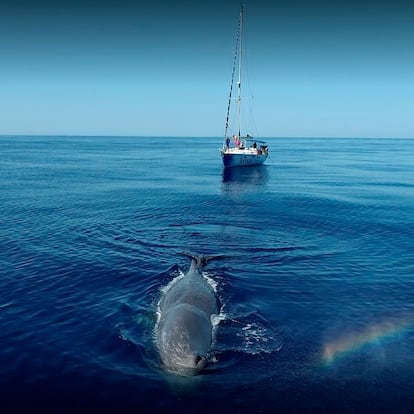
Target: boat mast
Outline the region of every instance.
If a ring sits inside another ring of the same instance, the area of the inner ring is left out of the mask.
[[[241,5],[240,8],[240,18],[239,31],[240,29],[239,36],[239,60],[238,83],[237,81],[238,87],[238,100],[237,98],[238,106],[238,133],[239,139],[241,136],[241,85],[242,65],[242,61],[243,31],[243,5]]]
[[[231,76],[230,89],[228,103],[226,119],[225,131],[224,135],[223,148],[224,148],[229,126],[230,108],[231,108],[232,96],[234,81],[236,68],[240,50],[240,44],[241,20],[239,20],[239,26],[237,31],[237,35],[235,45],[235,49],[233,63],[232,72]],[[242,73],[239,73],[239,78],[241,74]],[[240,126],[239,125],[239,130],[240,130]],[[240,99],[239,97],[238,100]]]

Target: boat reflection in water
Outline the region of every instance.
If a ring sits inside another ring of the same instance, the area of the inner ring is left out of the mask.
[[[240,191],[253,190],[258,187],[266,184],[268,180],[268,170],[266,165],[255,165],[257,166],[224,168],[222,178],[223,186],[223,190],[228,191]]]

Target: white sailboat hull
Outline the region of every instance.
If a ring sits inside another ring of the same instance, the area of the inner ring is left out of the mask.
[[[252,148],[242,149],[234,148],[221,149],[221,154],[223,162],[224,167],[246,166],[257,165],[263,164],[268,157],[268,153]]]

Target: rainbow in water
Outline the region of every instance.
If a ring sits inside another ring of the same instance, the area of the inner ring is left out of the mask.
[[[375,343],[381,340],[391,338],[400,334],[404,331],[414,327],[414,317],[412,316],[406,316],[399,319],[389,319],[372,325],[366,328],[365,330],[346,334],[341,337],[326,344],[323,351],[323,363],[328,364],[333,363],[333,361],[351,352],[358,350],[365,346],[365,345]]]

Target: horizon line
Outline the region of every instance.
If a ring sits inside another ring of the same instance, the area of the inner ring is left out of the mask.
[[[223,139],[223,136],[203,135],[196,135],[198,136],[190,135],[139,135],[121,134],[117,135],[111,134],[43,134],[38,133],[34,134],[0,134],[1,138],[8,137],[77,137],[90,138],[94,137],[129,138],[183,138],[206,139],[206,138]],[[328,135],[315,136],[311,135],[307,136],[261,136],[256,137],[263,139],[340,139],[414,139],[414,136],[362,136],[326,136]]]

